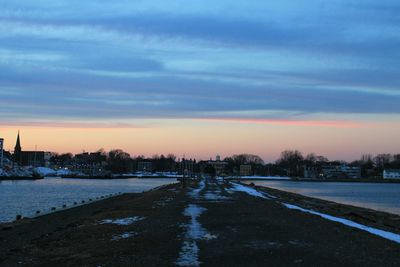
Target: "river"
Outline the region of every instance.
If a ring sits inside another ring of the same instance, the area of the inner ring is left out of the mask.
[[[74,202],[81,203],[83,199],[87,203],[89,199],[95,200],[95,199],[105,195],[123,193],[137,193],[149,190],[159,186],[171,183],[175,183],[176,179],[124,179],[102,180],[78,179],[47,178],[40,180],[28,181],[0,181],[0,222],[7,222],[15,220],[17,214],[26,217],[33,216],[39,210],[43,213],[49,212],[53,206],[58,210],[65,205],[69,207],[73,206]]]
[[[245,183],[250,183],[252,182],[257,185],[264,186],[290,192],[296,193],[307,196],[355,206],[378,210],[400,215],[400,184],[370,183],[353,183],[347,182],[343,183],[337,182],[305,182],[283,181],[270,181],[250,180]]]

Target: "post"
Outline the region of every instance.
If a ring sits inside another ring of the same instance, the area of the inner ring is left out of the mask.
[[[3,154],[4,156],[3,152],[4,140],[3,138],[0,138],[0,168],[3,168]]]

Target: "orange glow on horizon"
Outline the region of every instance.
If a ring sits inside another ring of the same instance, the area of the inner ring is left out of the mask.
[[[346,121],[331,121],[325,120],[327,121],[319,120],[301,120],[279,119],[266,119],[244,118],[202,118],[197,120],[206,121],[219,121],[237,123],[261,124],[281,125],[288,126],[306,126],[329,127],[336,127],[351,128],[355,128],[364,126],[364,124],[354,122]]]
[[[397,137],[400,133],[400,125],[391,122],[357,123],[342,121],[322,121],[318,120],[306,121],[243,119],[177,119],[173,120],[146,120],[128,121],[124,124],[115,123],[116,127],[112,127],[113,123],[61,123],[53,125],[52,123],[43,124],[33,123],[29,125],[0,125],[0,137],[4,138],[6,150],[13,151],[18,130],[21,132],[21,141],[23,150],[42,150],[61,153],[70,152],[75,154],[84,151],[92,152],[102,148],[108,151],[112,149],[123,149],[133,156],[142,155],[149,157],[156,154],[164,154],[172,153],[181,158],[184,153],[187,157],[199,159],[208,159],[218,154],[224,157],[242,153],[248,153],[260,155],[267,162],[276,160],[283,150],[292,149],[300,150],[305,154],[314,152],[332,159],[354,160],[366,153],[399,153],[400,141]]]

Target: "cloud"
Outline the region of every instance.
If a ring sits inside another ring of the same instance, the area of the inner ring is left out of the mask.
[[[220,118],[219,114],[237,113],[236,119],[257,122],[261,120],[272,123],[275,118],[263,115],[248,117],[249,112],[264,114],[276,110],[286,112],[286,119],[292,120],[299,113],[312,115],[320,113],[343,114],[400,114],[399,50],[400,36],[394,14],[388,8],[399,6],[392,1],[375,2],[341,1],[330,3],[314,0],[310,2],[302,1],[294,5],[287,1],[271,4],[256,0],[252,6],[239,1],[226,10],[227,1],[215,4],[205,0],[204,7],[187,5],[175,11],[159,1],[158,7],[142,0],[134,4],[124,0],[125,9],[119,3],[74,1],[74,12],[68,9],[68,1],[41,1],[23,5],[8,0],[0,19],[0,119],[60,119],[73,120],[80,117],[89,121],[98,118],[108,121],[117,118],[131,119],[140,118]]]

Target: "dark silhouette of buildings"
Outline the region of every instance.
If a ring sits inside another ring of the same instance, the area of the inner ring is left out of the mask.
[[[22,151],[20,136],[20,133],[18,132],[16,144],[14,150],[14,154],[13,156],[14,162],[21,166],[45,166],[48,164],[45,164],[49,161],[51,154],[43,151]]]

